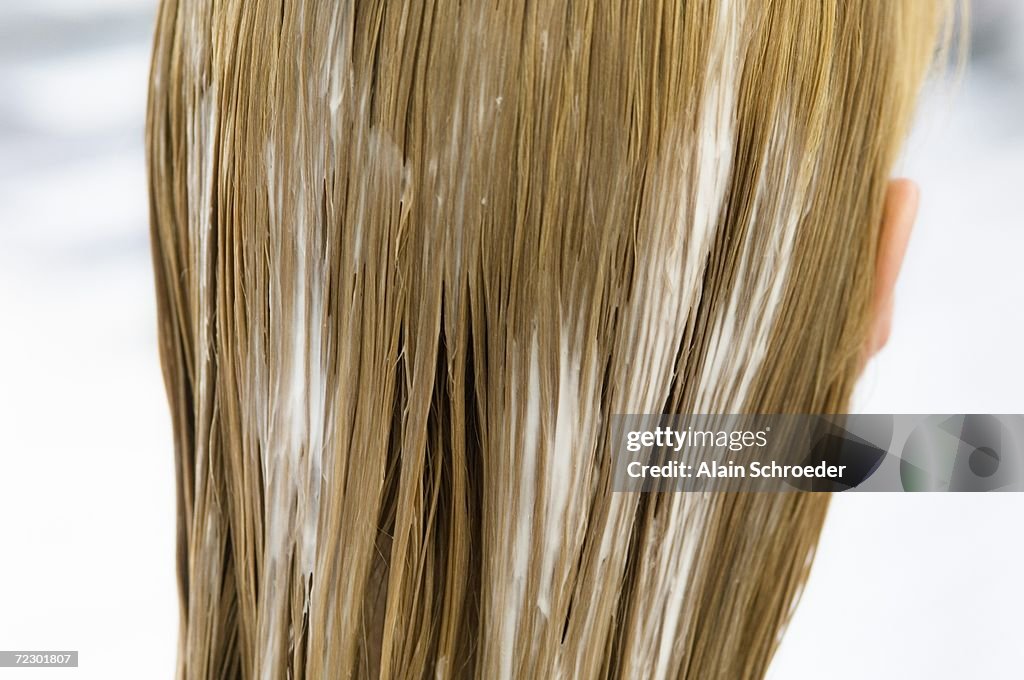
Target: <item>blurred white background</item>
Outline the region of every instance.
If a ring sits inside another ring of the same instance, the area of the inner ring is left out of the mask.
[[[153,0],[6,0],[0,4],[0,536],[0,649],[78,649],[79,669],[0,670],[0,677],[172,678],[178,616],[174,572],[174,478],[170,427],[157,357],[142,138],[150,38],[155,9]],[[920,181],[923,205],[899,289],[891,344],[869,368],[856,399],[857,411],[901,413],[1024,412],[1024,210],[1024,4],[1014,0],[975,0],[972,59],[961,84],[929,93],[900,172]],[[1024,539],[1020,528],[1024,495],[887,495],[836,497],[810,582],[772,669],[772,678],[1024,678]]]

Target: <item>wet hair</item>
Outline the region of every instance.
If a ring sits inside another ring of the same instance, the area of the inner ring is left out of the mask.
[[[155,40],[147,128],[152,233],[161,353],[175,432],[181,613],[179,678],[750,678],[763,676],[809,568],[828,500],[827,494],[636,494],[610,490],[609,418],[616,413],[842,413],[861,365],[885,185],[949,14],[947,2],[922,0],[630,0],[606,1],[162,0]]]

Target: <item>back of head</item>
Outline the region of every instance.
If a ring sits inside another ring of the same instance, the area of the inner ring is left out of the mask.
[[[181,677],[712,677],[757,677],[763,674],[807,569],[827,503],[825,495],[631,494],[610,491],[609,416],[619,413],[842,412],[861,361],[882,192],[948,8],[942,2],[773,0],[565,2],[319,0],[163,0],[154,53],[148,125],[153,236],[163,364],[174,416],[179,494],[179,567],[182,589]]]

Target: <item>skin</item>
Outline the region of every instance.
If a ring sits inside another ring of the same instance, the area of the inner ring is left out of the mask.
[[[890,180],[887,190],[879,239],[879,245],[876,266],[874,291],[872,301],[872,324],[868,334],[866,353],[868,357],[873,356],[884,347],[890,335],[892,323],[895,286],[917,214],[919,202],[919,188],[912,180],[902,178]]]

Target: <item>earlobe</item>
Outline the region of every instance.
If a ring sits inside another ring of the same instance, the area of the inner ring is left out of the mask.
[[[899,274],[916,216],[919,202],[919,190],[916,184],[908,179],[896,179],[888,183],[877,252],[872,300],[872,321],[866,341],[866,356],[870,358],[884,346],[888,340],[892,324],[895,285]]]

